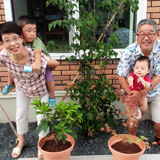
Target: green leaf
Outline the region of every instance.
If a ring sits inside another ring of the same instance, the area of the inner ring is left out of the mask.
[[[49,129],[54,132],[54,125],[52,123],[48,123]]]
[[[70,134],[76,139],[77,139],[77,135],[76,132],[71,132]]]
[[[67,137],[65,134],[62,134],[62,140],[63,144],[65,144]]]
[[[148,138],[144,136],[141,135],[140,138],[143,140],[147,140],[148,142]]]
[[[56,125],[53,127],[59,130],[61,130],[61,127]]]
[[[65,129],[65,132],[68,133],[72,133],[73,131],[69,129]]]
[[[48,125],[48,121],[43,121],[41,122],[43,131],[46,132],[49,126]]]
[[[62,139],[62,134],[58,134],[58,137],[57,137],[59,141]]]
[[[37,127],[36,130],[36,134],[40,134],[41,132],[42,130],[43,132],[43,126],[41,122]]]
[[[142,140],[138,138],[136,140],[137,143],[140,143]]]

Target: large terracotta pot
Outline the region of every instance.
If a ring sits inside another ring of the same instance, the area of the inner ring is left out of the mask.
[[[71,147],[63,151],[57,152],[48,152],[43,150],[42,147],[46,141],[47,140],[49,140],[54,139],[54,135],[52,135],[49,137],[45,137],[39,140],[38,144],[38,148],[41,152],[43,155],[45,160],[70,160],[70,156],[71,152],[73,149],[75,142],[74,138],[68,134],[66,134],[67,138],[67,142],[68,140],[71,144]]]
[[[115,135],[116,136],[113,136],[109,139],[108,144],[109,148],[112,153],[113,157],[113,160],[139,160],[143,153],[144,153],[145,149],[145,144],[141,139],[140,143],[137,143],[135,140],[134,143],[135,143],[140,147],[142,151],[138,153],[132,154],[128,154],[119,152],[113,149],[111,146],[116,143],[122,140],[119,138]],[[130,138],[133,140],[137,139],[138,137],[131,135],[130,134]],[[120,134],[120,138],[121,136],[122,138],[126,136],[126,134]]]

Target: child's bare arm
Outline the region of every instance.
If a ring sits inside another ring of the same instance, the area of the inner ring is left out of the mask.
[[[35,62],[31,65],[33,67],[33,71],[36,72],[38,72],[40,69],[41,62],[41,58],[42,50],[40,49],[34,49],[33,53],[34,53],[35,58]]]
[[[149,89],[151,85],[151,83],[146,81],[142,78],[140,76],[140,79],[142,83],[142,85],[143,85],[145,89]]]
[[[129,86],[131,86],[133,89],[133,77],[131,76],[129,76],[127,82],[128,80]]]
[[[48,68],[49,67],[53,70],[55,70],[59,64],[59,62],[53,59],[49,59],[47,63]]]

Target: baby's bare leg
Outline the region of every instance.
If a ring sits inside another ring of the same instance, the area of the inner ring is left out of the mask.
[[[142,114],[142,118],[145,113],[146,115],[147,110],[147,97],[146,96],[142,98],[140,102],[140,107]]]

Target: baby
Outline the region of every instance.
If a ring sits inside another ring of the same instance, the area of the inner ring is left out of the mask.
[[[133,72],[129,75],[128,80],[129,86],[131,90],[135,90],[138,91],[144,89],[149,89],[151,85],[151,80],[148,74],[150,70],[150,64],[149,59],[145,56],[140,56],[135,62],[134,71],[135,72]],[[144,96],[139,99],[139,106],[141,110],[142,113],[142,117],[147,111],[147,98],[148,97]]]

